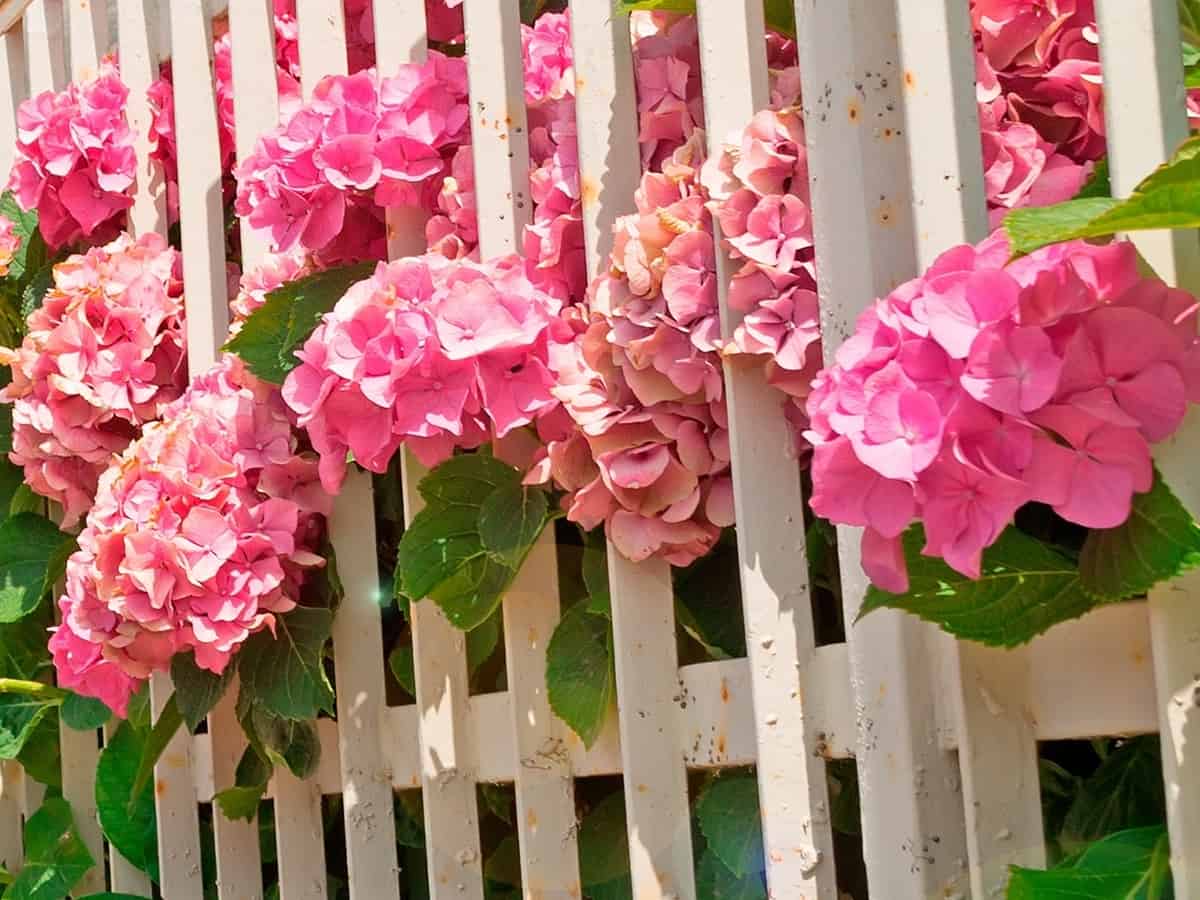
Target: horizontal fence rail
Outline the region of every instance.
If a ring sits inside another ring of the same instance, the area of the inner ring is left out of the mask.
[[[430,894],[436,900],[485,896],[479,831],[478,785],[512,784],[525,897],[550,899],[581,896],[575,798],[576,779],[621,776],[630,853],[630,873],[637,900],[707,900],[697,894],[688,797],[688,773],[755,765],[760,799],[769,892],[775,900],[837,900],[838,879],[824,768],[828,760],[856,759],[861,786],[863,849],[872,896],[883,900],[997,896],[1011,864],[1045,864],[1036,747],[1043,741],[1161,732],[1176,897],[1200,900],[1200,726],[1193,701],[1200,652],[1200,579],[1186,579],[1156,591],[1148,603],[1109,605],[1009,652],[955,643],[932,627],[887,610],[847,627],[847,642],[817,647],[804,556],[803,493],[773,391],[758,374],[727,365],[726,380],[748,657],[680,666],[669,566],[609,553],[617,707],[591,749],[551,714],[545,681],[546,646],[560,615],[553,528],[546,530],[503,604],[508,691],[470,695],[465,641],[431,601],[411,606],[416,703],[388,706],[370,475],[351,471],[330,523],[346,594],[333,628],[338,719],[319,720],[320,770],[306,782],[279,768],[267,789],[273,805],[282,900],[326,897],[323,797],[341,796],[350,894],[355,900],[399,895],[393,792],[420,789],[422,796]],[[796,0],[814,224],[827,355],[852,331],[856,315],[950,246],[987,233],[966,0]],[[216,358],[229,326],[216,100],[210,75],[214,15],[232,32],[238,159],[279,119],[271,0],[5,0],[0,2],[0,168],[12,163],[17,104],[93,71],[117,47],[130,94],[127,116],[137,135],[137,182],[128,227],[134,233],[167,232],[163,172],[151,161],[145,93],[163,59],[173,60],[180,203],[192,374],[204,371]],[[631,209],[641,173],[629,22],[613,13],[611,0],[571,0],[581,184],[588,274],[607,271],[614,221]],[[514,0],[464,0],[480,236],[483,258],[518,250],[533,204],[528,200],[529,135],[521,79],[520,6]],[[1186,136],[1175,0],[1098,0],[1113,184],[1120,195]],[[213,710],[203,734],[178,734],[155,771],[162,894],[171,900],[202,898],[199,806],[230,785],[245,744],[231,698]],[[698,0],[709,152],[768,103],[764,24],[760,0]],[[348,69],[342,0],[297,0],[303,90]],[[263,898],[258,826],[213,813],[219,898]],[[105,858],[92,796],[101,734],[62,731],[64,793],[97,860]],[[414,0],[374,0],[377,62],[383,74],[425,58],[423,5]],[[21,824],[42,802],[42,789],[14,763],[0,763],[0,865],[18,867],[23,854]],[[1147,236],[1138,248],[1166,277],[1200,287],[1200,248],[1193,235]],[[1158,462],[1192,509],[1200,509],[1195,425]],[[845,621],[854,622],[866,591],[855,529],[838,528]],[[107,860],[80,887],[150,895],[144,875],[108,847]],[[388,210],[392,259],[424,250],[423,217],[416,209]],[[411,521],[420,505],[415,459],[404,459],[405,516]],[[245,267],[263,260],[268,240],[246,227],[240,232]],[[164,675],[151,682],[156,712],[172,687]],[[723,330],[736,318],[722,291]]]

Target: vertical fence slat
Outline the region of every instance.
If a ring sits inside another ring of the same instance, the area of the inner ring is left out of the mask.
[[[62,795],[71,805],[78,834],[99,865],[90,868],[79,882],[78,889],[81,893],[101,892],[106,888],[104,865],[104,842],[99,823],[95,795],[95,776],[99,755],[98,734],[97,730],[79,731],[71,729],[60,718],[59,737],[62,766]]]
[[[195,789],[192,776],[192,738],[185,727],[178,730],[168,744],[155,768],[154,782],[160,879],[160,886],[164,897],[183,900],[204,900],[198,814]],[[170,677],[164,673],[157,673],[150,678],[150,692],[152,711],[156,721],[173,693]]]
[[[132,205],[129,212],[129,229],[136,235],[151,231],[166,234],[166,197],[162,168],[150,159],[150,131],[152,113],[146,92],[157,76],[161,25],[157,0],[118,0],[118,23],[121,76],[129,91],[126,107],[126,118],[133,133],[136,158],[135,180]]]
[[[107,0],[69,0],[66,6],[69,39],[70,67],[72,79],[78,81],[90,79],[97,73],[99,62],[109,48]]]
[[[261,854],[257,816],[250,822],[228,819],[222,813],[218,805],[214,803],[213,816],[217,871],[217,887],[220,900],[259,900],[263,895]],[[236,715],[237,685],[236,678],[225,694],[208,716],[208,726],[212,747],[212,763],[214,787],[217,792],[235,785],[237,766],[248,743]]]
[[[1180,42],[1176,5],[1165,0],[1106,0],[1097,4],[1103,66],[1109,158],[1114,196],[1125,196],[1144,175],[1168,157],[1189,132],[1185,114],[1182,65],[1177,48]],[[1194,573],[1151,591],[1150,621],[1175,891],[1178,900],[1196,900],[1200,895],[1200,760],[1196,757],[1200,739],[1200,580]],[[1200,289],[1200,257],[1195,230],[1136,234],[1133,238],[1141,253],[1165,280],[1194,291]],[[1200,479],[1196,465],[1196,449],[1200,440],[1200,424],[1193,414],[1175,439],[1159,448],[1156,459],[1166,478],[1193,514],[1200,514]]]
[[[302,781],[294,776],[284,765],[276,768],[274,775],[274,808],[280,896],[284,900],[324,900],[328,894],[320,784],[314,779]]]
[[[760,363],[731,359],[724,365],[743,607],[753,698],[760,808],[762,812],[768,883],[772,896],[835,900],[837,889],[824,761],[815,750],[820,741],[804,708],[805,686],[815,647],[805,541],[800,467],[793,450],[793,438],[782,412],[783,395],[767,383]],[[709,152],[717,155],[728,137],[746,126],[755,113],[767,105],[768,91],[762,2],[723,2],[698,5]],[[727,305],[728,278],[736,269],[727,259],[719,259],[722,324],[728,335],[737,324]]]
[[[688,791],[681,751],[683,730],[674,696],[678,678],[673,592],[668,565],[659,562],[631,563],[610,544],[607,553],[613,619],[617,698],[626,815],[634,896],[640,898],[695,897]],[[636,101],[628,19],[613,13],[608,5],[580,2],[571,6],[576,88],[581,190],[589,276],[605,271],[613,244],[612,226],[619,216],[633,211],[632,198],[640,179]]]
[[[16,123],[17,106],[28,96],[24,32],[19,22],[0,37],[0,82],[4,83],[0,91],[0,172],[7,184],[7,176],[12,167],[16,152],[15,148],[17,136]]]
[[[954,0],[900,0],[897,8],[903,75],[917,259],[922,269],[952,245],[980,240],[988,231],[976,102],[974,48],[968,7]],[[1028,657],[1022,653],[1007,659],[970,642],[955,643],[943,636],[937,644],[946,655],[958,719],[957,723],[971,889],[976,896],[989,896],[1003,889],[1009,864],[1041,865],[1045,862],[1036,743],[1027,711]],[[999,770],[1008,773],[1004,779],[994,777]],[[988,671],[992,665],[1002,667],[1003,672]]]
[[[383,719],[385,712],[382,629],[380,615],[371,475],[356,470],[349,472],[330,521],[330,533],[346,593],[332,626],[339,726],[339,743],[350,894],[357,899],[399,895],[391,776],[383,746]],[[307,97],[320,77],[347,72],[346,37],[341,0],[298,0],[297,9],[299,19],[302,87]]]
[[[23,778],[19,762],[6,760],[0,762],[0,864],[12,872],[20,868],[23,858],[23,842],[20,789]]]
[[[507,673],[518,765],[515,780],[518,840],[523,892],[527,896],[572,896],[581,894],[573,785],[562,727],[550,709],[545,680],[546,648],[559,618],[558,578],[554,529],[550,525],[536,544],[502,603]],[[532,220],[532,201],[529,195],[529,153],[519,6],[506,0],[471,0],[465,7],[475,184],[485,186],[477,198],[480,254],[485,259],[520,250],[524,226]]]
[[[35,0],[26,9],[23,20],[31,93],[35,94],[49,90],[59,90],[65,85],[67,78],[67,66],[64,27],[63,0]]]

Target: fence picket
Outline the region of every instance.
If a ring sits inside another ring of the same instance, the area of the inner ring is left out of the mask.
[[[974,81],[975,65],[969,10],[954,0],[902,2],[897,7],[903,75],[917,258],[922,269],[953,245],[981,240],[988,231]],[[1026,712],[1027,657],[1020,653],[999,661],[996,654],[971,642],[956,643],[943,636],[937,641],[951,672],[953,702],[959,713],[957,724],[971,888],[975,896],[989,896],[1004,888],[1009,864],[1043,865],[1045,858],[1035,735]],[[995,777],[996,770],[1009,773],[1003,781]],[[1004,671],[988,671],[994,664]]]
[[[184,900],[204,900],[198,813],[192,770],[192,738],[180,727],[168,744],[155,768],[154,783],[158,849],[160,868],[160,887],[164,896]],[[155,673],[150,680],[150,695],[153,718],[156,722],[173,693],[170,677],[164,673]]]
[[[99,822],[95,796],[96,767],[99,757],[98,730],[75,731],[59,718],[59,741],[62,764],[62,795],[71,805],[77,832],[95,860],[104,860],[104,842]],[[102,892],[106,887],[104,867],[100,865],[86,871],[77,886],[81,893]]]
[[[108,17],[107,0],[71,0],[66,6],[71,78],[77,82],[93,78],[98,70],[98,63],[109,50]]]
[[[0,172],[9,173],[16,155],[17,128],[16,115],[18,106],[28,94],[24,32],[18,23],[0,36],[0,79],[4,86],[0,91],[0,157]]]
[[[216,851],[218,896],[223,900],[259,900],[263,895],[261,854],[257,818],[250,821],[234,820],[225,817],[218,805],[214,803],[213,818]],[[225,694],[208,716],[208,727],[211,738],[214,787],[219,791],[234,786],[237,766],[248,743],[236,715],[237,685],[235,678]]]
[[[147,898],[152,895],[151,882],[146,874],[131,863],[113,847],[108,845],[108,862],[110,887],[113,892],[124,893]],[[104,726],[103,733],[105,740],[109,740],[119,725],[119,721],[114,717]]]
[[[559,618],[558,577],[553,525],[538,540],[502,603],[508,687],[519,766],[515,778],[518,841],[523,893],[527,896],[571,896],[581,894],[578,858],[574,796],[569,754],[563,752],[563,726],[550,710],[545,682],[546,648]],[[464,7],[465,12],[475,184],[490,186],[477,194],[480,255],[485,259],[520,251],[524,228],[533,218],[528,176],[530,165],[519,6],[505,0],[475,0]]]
[[[668,565],[655,561],[633,564],[609,543],[607,553],[612,608],[621,763],[633,890],[637,898],[696,897],[686,770],[679,755],[689,732],[674,697],[680,676],[677,659],[673,592]],[[571,8],[576,88],[581,191],[589,278],[606,270],[613,245],[612,227],[618,216],[633,212],[632,198],[640,179],[636,101],[628,21],[605,5],[578,1]]]
[[[1175,50],[1180,40],[1176,4],[1157,0],[1106,0],[1096,4],[1104,75],[1106,121],[1113,196],[1124,196],[1155,166],[1166,160],[1188,135],[1181,62]],[[1200,765],[1194,749],[1200,744],[1200,678],[1196,663],[1200,642],[1200,577],[1193,573],[1150,592],[1150,618],[1172,865],[1176,897],[1182,900],[1200,899]],[[1195,230],[1134,234],[1133,241],[1154,270],[1170,283],[1194,291],[1200,289],[1200,251]],[[1183,429],[1173,440],[1157,448],[1156,460],[1167,481],[1194,515],[1200,514],[1200,481],[1194,464],[1200,429],[1194,409]]]
[[[35,0],[27,7],[23,20],[31,95],[50,90],[57,91],[65,85],[67,78],[67,66],[64,27],[63,0]]]
[[[759,362],[748,365],[731,357],[724,365],[743,610],[752,681],[757,741],[757,771],[769,887],[773,896],[831,900],[838,897],[824,760],[812,751],[819,741],[803,706],[815,645],[805,539],[800,468],[778,390],[768,385]],[[769,100],[762,2],[750,1],[701,4],[699,16],[709,153],[716,156],[730,135],[738,133]],[[738,321],[727,303],[729,279],[736,267],[718,251],[718,278],[723,332],[730,337]]]
[[[150,231],[166,234],[166,195],[162,168],[150,158],[151,147],[149,134],[153,116],[146,92],[157,76],[162,27],[157,0],[118,0],[118,23],[121,76],[129,91],[126,103],[126,118],[133,135],[136,160],[133,202],[129,214],[129,229],[136,235]]]
[[[11,871],[19,871],[23,858],[23,843],[20,786],[23,780],[23,773],[19,764],[14,760],[2,760],[0,764],[0,865]]]
[[[320,783],[315,778],[303,781],[297,778],[284,766],[276,767],[273,779],[274,816],[278,861],[280,900],[324,900],[328,895]]]

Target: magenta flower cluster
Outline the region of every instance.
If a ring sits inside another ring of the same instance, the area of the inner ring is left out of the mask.
[[[278,391],[256,382],[235,358],[227,357],[193,384],[104,474],[77,551],[68,560],[66,592],[59,602],[63,622],[49,641],[61,685],[100,699],[123,716],[132,690],[153,672],[166,670],[174,654],[192,651],[197,666],[221,674],[238,648],[252,633],[274,627],[275,617],[295,607],[307,571],[324,563],[316,551],[331,500],[317,481],[317,460],[301,454]]]
[[[16,159],[7,184],[23,209],[38,211],[40,232],[48,245],[55,249],[85,237],[112,238],[120,227],[115,217],[130,206],[129,190],[134,180],[135,164],[134,137],[125,120],[124,107],[128,93],[113,62],[104,61],[95,78],[81,84],[72,84],[60,92],[45,91],[20,104],[18,109]]]
[[[13,462],[24,468],[25,482],[37,493],[62,504],[64,526],[70,526],[90,509],[100,475],[145,424],[158,418],[165,406],[178,398],[186,384],[184,316],[180,256],[160,237],[151,233],[135,241],[125,234],[109,244],[69,258],[53,269],[53,282],[40,307],[28,315],[27,333],[18,349],[0,350],[0,363],[11,366],[13,380],[0,394],[0,401],[13,404]]]
[[[535,287],[527,278],[522,260],[514,255],[482,264],[432,255],[379,265],[372,277],[353,286],[316,328],[298,355],[302,363],[287,376],[282,395],[319,454],[321,481],[330,493],[338,492],[346,469],[348,451],[364,468],[382,473],[401,444],[407,446],[428,466],[446,459],[455,448],[475,448],[532,422],[555,405],[546,355],[561,329],[560,302]]]
[[[978,578],[982,553],[1012,521],[1017,508],[1032,501],[1050,505],[1062,518],[1088,528],[1112,528],[1128,519],[1133,495],[1151,488],[1151,445],[1169,438],[1180,425],[1189,402],[1200,400],[1200,343],[1196,336],[1196,301],[1190,294],[1138,274],[1135,249],[1123,241],[1102,247],[1078,241],[1046,248],[1013,262],[1002,232],[974,247],[962,246],[943,253],[923,276],[906,283],[862,313],[854,335],[837,350],[836,363],[820,374],[808,403],[814,452],[812,508],[837,523],[864,527],[862,562],[872,581],[891,592],[905,591],[908,579],[898,537],[914,519],[925,525],[925,555],[940,557],[961,573]]]

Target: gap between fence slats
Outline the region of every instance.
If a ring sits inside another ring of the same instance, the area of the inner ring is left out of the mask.
[[[1005,888],[1009,865],[1044,866],[1045,860],[1035,729],[1029,720],[1028,657],[1021,651],[1002,658],[993,650],[939,635],[934,646],[952,673],[950,698],[958,712],[958,740],[971,891],[977,897],[991,896]],[[918,264],[923,269],[952,245],[978,242],[989,233],[975,92],[975,60],[969,11],[959,0],[900,0],[898,11],[909,155]],[[997,770],[1009,773],[1003,780],[995,777]]]
[[[525,897],[581,896],[574,789],[562,725],[549,706],[546,682],[546,649],[560,617],[559,584],[554,523],[549,524],[535,545],[502,602],[506,672],[512,715],[507,729],[513,733],[519,764],[515,773],[516,819],[522,890]],[[533,202],[529,192],[530,159],[519,5],[505,0],[475,0],[464,5],[475,184],[488,186],[476,194],[480,255],[485,260],[521,250],[525,226],[531,221]]]
[[[23,20],[30,89],[32,95],[51,90],[56,91],[65,86],[67,78],[67,66],[65,41],[63,0],[34,0],[26,10]]]
[[[334,667],[337,686],[338,744],[342,787],[349,887],[353,900],[399,895],[391,776],[383,745],[385,703],[382,629],[375,538],[373,490],[370,474],[351,466],[328,526],[345,593],[333,622]],[[297,7],[302,84],[305,97],[311,96],[316,83],[324,76],[347,73],[347,43],[342,0],[299,0]]]
[[[686,769],[681,758],[682,712],[674,700],[679,682],[673,593],[669,566],[661,561],[630,562],[610,542],[607,551],[614,637],[620,760],[634,895],[649,900],[674,895],[683,900],[696,897]],[[634,212],[633,197],[640,180],[636,97],[628,20],[603,3],[575,2],[571,9],[576,88],[580,180],[589,279],[606,270],[613,245],[612,227],[618,216]]]
[[[1106,0],[1096,3],[1104,74],[1108,148],[1113,196],[1125,196],[1155,166],[1165,161],[1188,135],[1177,8],[1170,0]],[[1151,591],[1150,618],[1167,806],[1175,896],[1180,900],[1200,899],[1200,711],[1200,575],[1193,573]],[[1136,234],[1132,237],[1142,255],[1167,282],[1194,291],[1200,290],[1200,251],[1195,230]],[[1200,514],[1200,481],[1195,454],[1200,443],[1200,418],[1193,409],[1183,429],[1169,442],[1157,448],[1156,460],[1165,478],[1194,516]]]
[[[760,360],[728,357],[724,366],[742,603],[753,696],[758,780],[768,887],[771,898],[835,900],[838,895],[824,760],[812,750],[820,740],[806,709],[809,670],[815,646],[804,523],[804,501],[792,432],[783,412],[784,395],[768,384]],[[699,18],[709,154],[714,157],[769,101],[762,0],[699,4]],[[727,340],[739,322],[727,302],[730,279],[738,267],[717,244],[717,264],[722,329]]]

